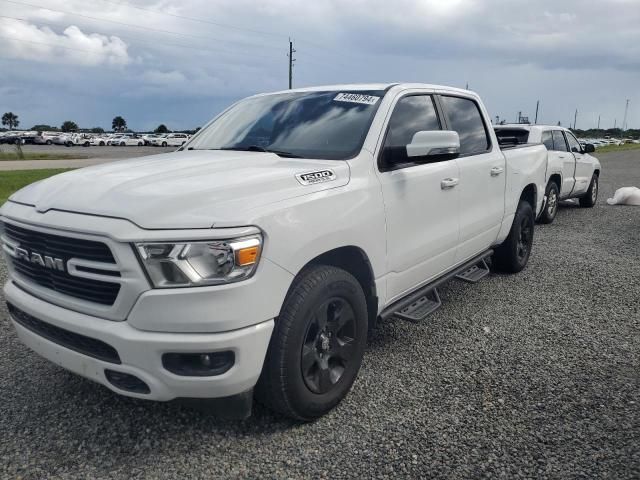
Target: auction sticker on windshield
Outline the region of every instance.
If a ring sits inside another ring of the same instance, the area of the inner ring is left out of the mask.
[[[371,95],[352,93],[340,93],[333,99],[336,101],[355,103],[361,104],[374,105],[378,101],[380,97]]]

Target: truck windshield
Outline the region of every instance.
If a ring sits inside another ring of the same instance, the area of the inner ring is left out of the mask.
[[[238,150],[272,152],[284,157],[341,160],[352,158],[359,152],[385,91],[331,91],[295,92],[252,97],[239,102],[206,127],[188,145],[188,150]]]

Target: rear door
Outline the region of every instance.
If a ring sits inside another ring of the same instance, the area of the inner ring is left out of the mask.
[[[571,132],[565,131],[565,136],[566,136],[570,151],[575,158],[575,185],[573,190],[573,194],[580,194],[584,193],[588,190],[593,170],[593,166],[588,156],[583,154],[583,150],[578,141]]]
[[[490,126],[486,124],[480,106],[474,98],[449,95],[441,95],[440,99],[447,123],[447,129],[458,132],[460,140],[460,155],[457,161],[459,170],[460,222],[459,244],[456,254],[456,263],[460,263],[490,247],[497,238],[503,219],[506,182],[506,160],[498,145],[493,145],[489,133]]]
[[[458,168],[455,160],[446,160],[423,164],[415,164],[407,155],[406,147],[417,131],[441,130],[443,124],[432,95],[418,91],[411,91],[399,97],[394,105],[386,126],[383,142],[378,154],[378,171],[384,202],[387,227],[387,291],[389,300],[393,301],[412,289],[427,282],[453,266],[458,238],[458,189],[448,187],[442,180],[449,180],[454,183],[458,177]]]
[[[562,130],[557,129],[552,131],[553,143],[553,153],[561,163],[562,167],[562,184],[560,193],[560,197],[566,197],[570,195],[573,190],[575,181],[574,177],[575,171],[575,158],[568,150],[568,148],[564,134]]]

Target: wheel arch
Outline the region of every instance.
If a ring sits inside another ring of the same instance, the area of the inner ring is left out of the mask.
[[[560,173],[553,173],[549,178],[547,185],[552,182],[556,183],[556,185],[558,188],[558,193],[560,192],[562,183],[562,177]]]
[[[537,188],[535,184],[531,183],[526,185],[521,193],[519,201],[527,201],[531,206],[535,214],[537,206]]]
[[[374,326],[377,317],[378,303],[378,297],[373,269],[367,253],[360,247],[352,245],[348,245],[331,249],[314,257],[305,264],[297,274],[291,284],[289,291],[293,286],[297,280],[309,267],[317,265],[328,265],[345,270],[352,275],[359,283],[365,295],[367,303],[369,327]]]

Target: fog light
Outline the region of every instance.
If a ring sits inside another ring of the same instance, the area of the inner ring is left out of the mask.
[[[222,352],[182,353],[167,353],[162,356],[162,362],[165,369],[177,375],[184,376],[213,376],[220,375],[228,371],[233,365],[235,361],[235,354],[231,351],[224,351]]]

